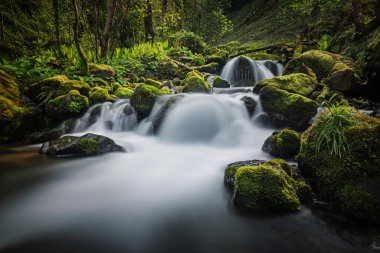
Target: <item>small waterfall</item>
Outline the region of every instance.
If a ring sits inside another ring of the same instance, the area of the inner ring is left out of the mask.
[[[129,100],[119,100],[114,103],[108,102],[101,104],[97,104],[91,107],[82,118],[78,119],[75,124],[74,128],[74,132],[93,131],[101,131],[105,130],[120,131],[127,131],[132,130],[136,127],[137,123],[137,115],[134,108],[130,105]]]
[[[234,58],[227,63],[223,69],[221,75],[222,78],[230,82],[232,86],[252,86],[262,80],[270,78],[277,76],[282,75],[283,69],[283,65],[276,61],[255,61],[248,57],[244,56],[240,56]]]
[[[159,139],[167,141],[181,143],[190,143],[197,142],[208,143],[225,146],[238,145],[236,146],[245,145],[252,146],[261,145],[263,141],[262,139],[268,136],[268,129],[262,126],[261,121],[256,120],[256,116],[261,115],[266,115],[261,106],[258,96],[251,93],[237,93],[233,94],[218,94],[212,95],[192,94],[187,95],[176,104],[168,113],[164,120],[159,132]],[[242,97],[249,97],[257,102],[252,118],[250,117]]]

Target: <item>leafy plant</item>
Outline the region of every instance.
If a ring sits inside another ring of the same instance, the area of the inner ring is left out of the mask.
[[[319,49],[322,50],[327,50],[331,40],[331,35],[327,34],[323,34],[321,37],[321,38],[318,43],[319,45]]]
[[[82,109],[82,104],[80,102],[72,101],[71,101],[68,106],[69,107],[69,111],[75,113],[77,113],[81,111]]]
[[[341,158],[349,149],[348,143],[344,131],[344,127],[346,124],[353,123],[355,120],[351,115],[347,109],[347,107],[342,106],[335,102],[333,102],[335,95],[333,95],[330,99],[322,104],[326,106],[329,110],[327,118],[324,123],[324,125],[318,136],[316,146],[316,150],[319,154],[321,150],[326,147],[331,155],[336,155]]]

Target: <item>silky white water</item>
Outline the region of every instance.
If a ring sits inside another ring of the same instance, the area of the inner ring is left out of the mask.
[[[240,56],[232,59],[225,65],[220,76],[224,79],[228,81],[231,85],[233,87],[240,81],[245,79],[250,80],[255,84],[265,79],[271,78],[273,77],[282,75],[283,70],[284,68],[282,64],[276,61],[255,61],[248,57],[244,56]],[[248,63],[249,66],[246,66],[246,68],[242,68],[242,62],[244,66]]]
[[[309,208],[304,208],[301,212],[267,217],[241,215],[231,204],[231,195],[223,185],[224,170],[230,162],[255,159],[271,159],[260,150],[263,142],[275,130],[256,121],[264,114],[259,102],[252,117],[248,113],[241,98],[247,96],[259,100],[248,88],[248,93],[223,94],[221,90],[212,95],[189,94],[184,96],[168,111],[157,136],[147,134],[152,120],[167,99],[159,100],[150,118],[134,128],[136,114],[129,107],[128,101],[120,101],[112,105],[106,103],[100,106],[101,110],[93,108],[81,119],[76,122],[77,129],[87,128],[75,135],[91,132],[108,136],[126,149],[128,153],[113,153],[97,157],[74,159],[42,160],[38,166],[0,177],[0,186],[8,185],[19,189],[15,193],[0,200],[0,252],[37,252],[41,253],[62,252],[111,253],[138,252],[275,252],[280,249],[284,252],[320,252],[328,248],[330,252],[351,252],[352,244],[338,234],[313,216]]]

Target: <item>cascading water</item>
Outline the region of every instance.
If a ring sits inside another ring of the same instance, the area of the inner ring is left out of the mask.
[[[251,89],[230,88],[227,95],[222,89],[211,95],[185,94],[166,112],[157,136],[145,134],[167,99],[158,100],[150,117],[138,125],[136,114],[127,100],[93,106],[76,124],[75,128],[77,136],[84,132],[93,132],[107,136],[126,149],[129,153],[113,153],[98,157],[78,159],[48,160],[41,158],[39,165],[35,160],[26,160],[27,164],[35,168],[22,172],[22,176],[13,171],[0,177],[0,186],[17,185],[17,194],[5,197],[0,195],[0,242],[0,252],[51,252],[119,253],[132,252],[137,253],[160,252],[277,252],[279,248],[286,252],[364,252],[362,243],[353,250],[353,242],[358,242],[357,237],[345,233],[343,238],[304,206],[300,213],[266,217],[242,215],[231,206],[230,195],[223,186],[224,170],[229,163],[245,160],[258,159],[266,160],[271,157],[261,151],[262,143],[275,130],[259,123],[264,114],[258,96],[253,94]],[[245,101],[255,100],[257,104],[253,112],[248,112]]]
[[[105,130],[120,131],[125,131],[134,129],[137,125],[137,116],[134,108],[130,105],[128,100],[120,100],[114,103],[106,102],[102,104],[98,104],[91,107],[82,118],[78,119],[75,123],[74,132],[93,131],[101,131]]]
[[[226,64],[221,73],[221,77],[226,80],[230,83],[232,87],[242,86],[252,86],[262,80],[282,75],[283,69],[283,65],[276,61],[255,61],[248,57],[244,56],[240,56],[232,59]],[[252,81],[245,85],[246,81]]]

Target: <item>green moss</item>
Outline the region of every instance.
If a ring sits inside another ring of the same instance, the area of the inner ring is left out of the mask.
[[[20,93],[19,88],[14,78],[10,76],[6,73],[4,71],[0,70],[0,96],[2,96],[12,100],[19,100],[20,96]]]
[[[219,63],[215,62],[211,62],[211,63],[204,65],[196,67],[193,67],[193,69],[198,71],[213,74],[218,74],[220,70],[220,66]]]
[[[163,84],[158,81],[148,78],[145,80],[146,85],[147,84],[153,86],[159,89],[161,89],[163,86]]]
[[[206,64],[206,61],[204,57],[200,55],[196,55],[191,61],[191,65],[194,66],[201,66]]]
[[[196,71],[189,72],[186,77],[181,83],[181,86],[183,86],[182,92],[193,92],[210,93],[213,91],[212,90],[208,83],[203,78],[202,74],[195,70]]]
[[[95,87],[90,91],[89,96],[90,98],[93,103],[102,103],[108,101],[110,101],[110,96],[107,90],[103,88],[97,87]]]
[[[98,143],[96,140],[92,139],[80,139],[78,145],[79,143],[79,149],[85,154],[89,156],[92,156],[97,155],[98,151]]]
[[[54,99],[50,100],[47,104],[46,109],[47,114],[51,117],[56,120],[64,120],[70,118],[78,117],[79,116],[86,111],[89,106],[88,98],[82,95],[78,94],[74,92],[68,95],[59,96]]]
[[[210,63],[215,62],[220,64],[220,66],[224,65],[227,61],[227,60],[226,56],[222,56],[218,54],[215,54],[208,56],[206,60],[206,63]]]
[[[215,76],[214,79],[213,87],[218,88],[228,88],[230,87],[230,83],[227,81],[218,76]]]
[[[311,77],[312,78],[317,79],[317,77],[313,70],[297,59],[291,59],[286,65],[284,69],[283,75],[287,75],[297,73],[303,73]]]
[[[300,146],[300,134],[293,130],[285,129],[278,132],[276,132],[265,141],[263,148],[264,151],[268,152],[272,155],[284,158],[294,158],[297,154],[299,150]]]
[[[248,166],[239,168],[236,173],[235,180],[234,203],[238,206],[252,210],[271,210],[294,211],[300,210],[301,204],[297,194],[297,189],[289,182],[289,178],[284,171],[275,169],[270,165],[263,165],[254,167]]]
[[[320,104],[324,103],[323,102],[328,100],[330,96],[330,87],[329,89],[328,85],[323,85],[322,88],[321,92],[318,95],[316,99],[316,101]]]
[[[331,70],[334,66],[336,63],[336,59],[334,59],[333,55],[327,52],[318,50],[312,50],[304,53],[296,59],[300,61],[313,70],[313,71],[317,76],[319,80],[328,76]]]
[[[302,135],[301,142],[301,148],[298,156],[299,164],[302,174],[306,177],[310,178],[315,188],[320,194],[324,198],[333,202],[339,209],[348,214],[357,217],[377,221],[380,219],[379,198],[380,192],[377,186],[380,179],[380,120],[369,117],[351,108],[345,109],[356,121],[343,125],[343,131],[346,137],[349,149],[345,155],[341,157],[331,154],[327,148],[322,148],[317,155],[316,151],[317,139],[323,133],[325,125],[329,117],[329,111],[325,110],[307,131]]]
[[[69,92],[71,90],[78,90],[81,94],[86,96],[88,95],[91,88],[90,88],[89,84],[86,83],[78,80],[68,80],[70,81],[66,81],[59,84],[58,90],[62,93],[60,94],[65,94]]]
[[[136,88],[134,92],[131,97],[131,103],[137,111],[140,119],[142,119],[149,116],[150,113],[153,108],[156,99],[159,95],[163,95],[163,94],[160,90],[153,86],[143,84],[139,84]]]
[[[301,95],[291,93],[277,88],[273,86],[267,86],[261,90],[260,97],[264,110],[268,112],[273,124],[277,126],[286,126],[301,130],[305,128],[308,124],[309,120],[317,113],[318,104],[314,101]]]
[[[38,101],[37,96],[43,92],[56,91],[61,84],[69,81],[71,80],[67,77],[63,75],[58,75],[51,78],[47,78],[30,86],[27,91],[27,95],[32,99],[36,101],[37,99]]]
[[[114,82],[111,84],[111,88],[112,92],[116,92],[118,89],[124,87],[122,85],[116,82]]]
[[[311,93],[315,90],[318,83],[316,80],[305,74],[299,73],[297,74],[293,74],[282,76],[277,77],[269,79],[263,80],[255,85],[254,92],[259,92],[263,88],[267,86],[273,86],[286,91],[302,95],[307,97],[311,95]]]
[[[132,90],[128,88],[120,88],[116,90],[114,94],[116,96],[119,98],[122,98],[127,99],[131,98],[132,94],[133,94],[133,90]]]
[[[158,77],[162,79],[171,79],[175,78],[176,74],[178,70],[178,67],[174,62],[170,61],[163,61],[159,63],[157,71]]]
[[[91,74],[95,75],[96,77],[105,78],[109,78],[115,76],[116,73],[112,67],[104,64],[89,64],[89,69]]]
[[[280,61],[281,59],[282,58],[278,56],[273,54],[263,53],[251,53],[253,54],[248,54],[247,56],[254,60],[267,60]]]

